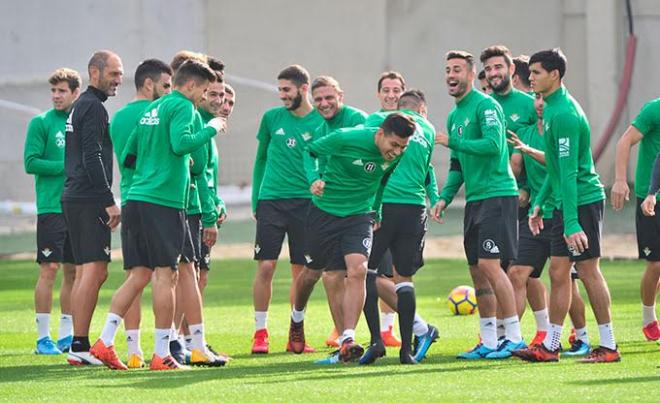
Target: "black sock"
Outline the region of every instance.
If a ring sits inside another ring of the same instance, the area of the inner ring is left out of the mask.
[[[71,351],[74,352],[88,352],[90,348],[89,338],[87,337],[74,336],[73,339],[71,347]]]
[[[396,293],[398,298],[397,307],[399,318],[399,329],[402,343],[401,348],[402,351],[412,352],[411,341],[412,343],[412,335],[414,316],[416,309],[416,302],[414,288],[406,285],[397,289]]]
[[[370,345],[381,341],[380,330],[380,324],[378,302],[378,294],[376,284],[377,275],[372,273],[368,273],[366,283],[366,296],[363,311],[371,336],[371,340]]]

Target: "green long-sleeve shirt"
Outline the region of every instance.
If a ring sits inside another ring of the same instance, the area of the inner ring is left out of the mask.
[[[65,180],[64,170],[65,124],[68,116],[68,112],[51,109],[31,119],[28,127],[25,141],[24,154],[24,167],[27,174],[35,175],[35,183],[37,214],[54,213],[62,213],[60,202]]]
[[[639,131],[643,136],[639,148],[635,180],[635,195],[640,198],[645,198],[648,193],[649,185],[654,162],[656,156],[660,151],[660,97],[645,104],[638,115],[632,123]],[[658,195],[656,200],[660,200],[660,195]]]

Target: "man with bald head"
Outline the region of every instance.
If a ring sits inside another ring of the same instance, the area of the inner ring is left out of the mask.
[[[89,327],[96,305],[100,288],[107,277],[107,267],[110,260],[111,242],[111,231],[120,223],[120,209],[115,203],[111,189],[112,181],[112,144],[108,130],[109,116],[103,104],[108,97],[116,95],[117,87],[122,83],[123,69],[121,60],[117,54],[107,50],[102,50],[94,53],[88,63],[89,85],[74,104],[66,123],[65,156],[65,173],[66,177],[62,199],[62,208],[67,226],[76,268],[76,275],[71,297],[74,333],[68,361],[72,365],[102,364],[89,353]]]

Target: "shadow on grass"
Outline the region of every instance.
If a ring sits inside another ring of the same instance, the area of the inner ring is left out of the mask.
[[[590,380],[576,381],[566,382],[569,384],[580,386],[605,386],[615,384],[645,383],[650,382],[660,382],[660,375],[656,376],[645,376],[641,377],[619,378],[612,378],[606,379],[601,378]]]

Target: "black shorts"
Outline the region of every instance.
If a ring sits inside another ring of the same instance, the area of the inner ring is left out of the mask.
[[[40,264],[43,263],[75,263],[68,234],[65,219],[62,213],[46,213],[37,215],[37,255],[36,262]]]
[[[185,211],[146,202],[129,200],[124,208],[122,217],[124,221],[126,239],[122,243],[124,258],[124,264],[127,269],[135,267],[147,267],[153,269],[157,267],[169,267],[176,270],[178,262],[182,253],[186,227]]]
[[[374,270],[380,265],[387,250],[391,251],[393,264],[398,274],[408,277],[414,275],[424,264],[423,253],[427,223],[426,207],[420,205],[385,203],[382,208],[382,220],[380,228],[374,233],[373,246],[369,262],[369,269]]]
[[[254,251],[254,260],[278,260],[285,234],[287,235],[291,264],[305,264],[305,220],[311,203],[310,199],[295,198],[291,199],[267,200],[258,200],[256,214],[257,224]]]
[[[387,249],[383,254],[378,264],[376,269],[370,271],[374,272],[375,274],[389,278],[393,278],[393,259],[391,250]],[[377,235],[374,233],[374,237]],[[373,255],[373,248],[372,253]]]
[[[80,265],[92,262],[109,262],[111,259],[111,230],[106,224],[109,218],[105,209],[104,203],[96,202],[68,202],[62,201],[62,208],[67,228],[75,265]]]
[[[305,258],[307,267],[316,270],[346,270],[345,256],[349,254],[363,254],[368,260],[371,249],[373,237],[373,227],[374,221],[371,215],[365,214],[342,217],[333,215],[321,210],[312,204],[310,207],[306,225],[307,237]]]
[[[498,259],[507,263],[516,259],[518,244],[518,196],[508,196],[506,197],[496,197],[467,203],[465,207],[464,226],[464,247],[467,260],[469,265],[476,265],[479,259]]]
[[[655,209],[655,216],[647,216],[642,213],[641,206],[643,199],[637,197],[636,220],[636,230],[639,258],[649,261],[660,261],[660,204],[656,204]]]
[[[564,227],[562,211],[556,209],[553,214],[554,221],[552,235],[551,256],[565,257],[569,257],[570,261],[576,262],[596,258],[601,256],[601,239],[604,209],[604,200],[578,206],[578,221],[587,237],[589,248],[582,253],[575,251],[569,251],[564,238]]]
[[[186,229],[183,247],[181,257],[179,263],[195,263],[199,262],[201,254],[201,234],[202,230],[201,219],[201,214],[186,215]]]
[[[210,255],[211,249],[206,244],[202,242],[201,245],[201,251],[199,263],[199,268],[202,270],[206,270],[206,271],[210,270],[210,263],[211,259]]]
[[[519,266],[529,266],[533,268],[530,278],[539,278],[547,261],[550,257],[552,236],[552,228],[554,221],[551,219],[544,219],[543,222],[544,227],[540,234],[535,237],[531,232],[528,221],[519,221],[519,235],[518,254],[517,258],[513,261],[512,265]]]

